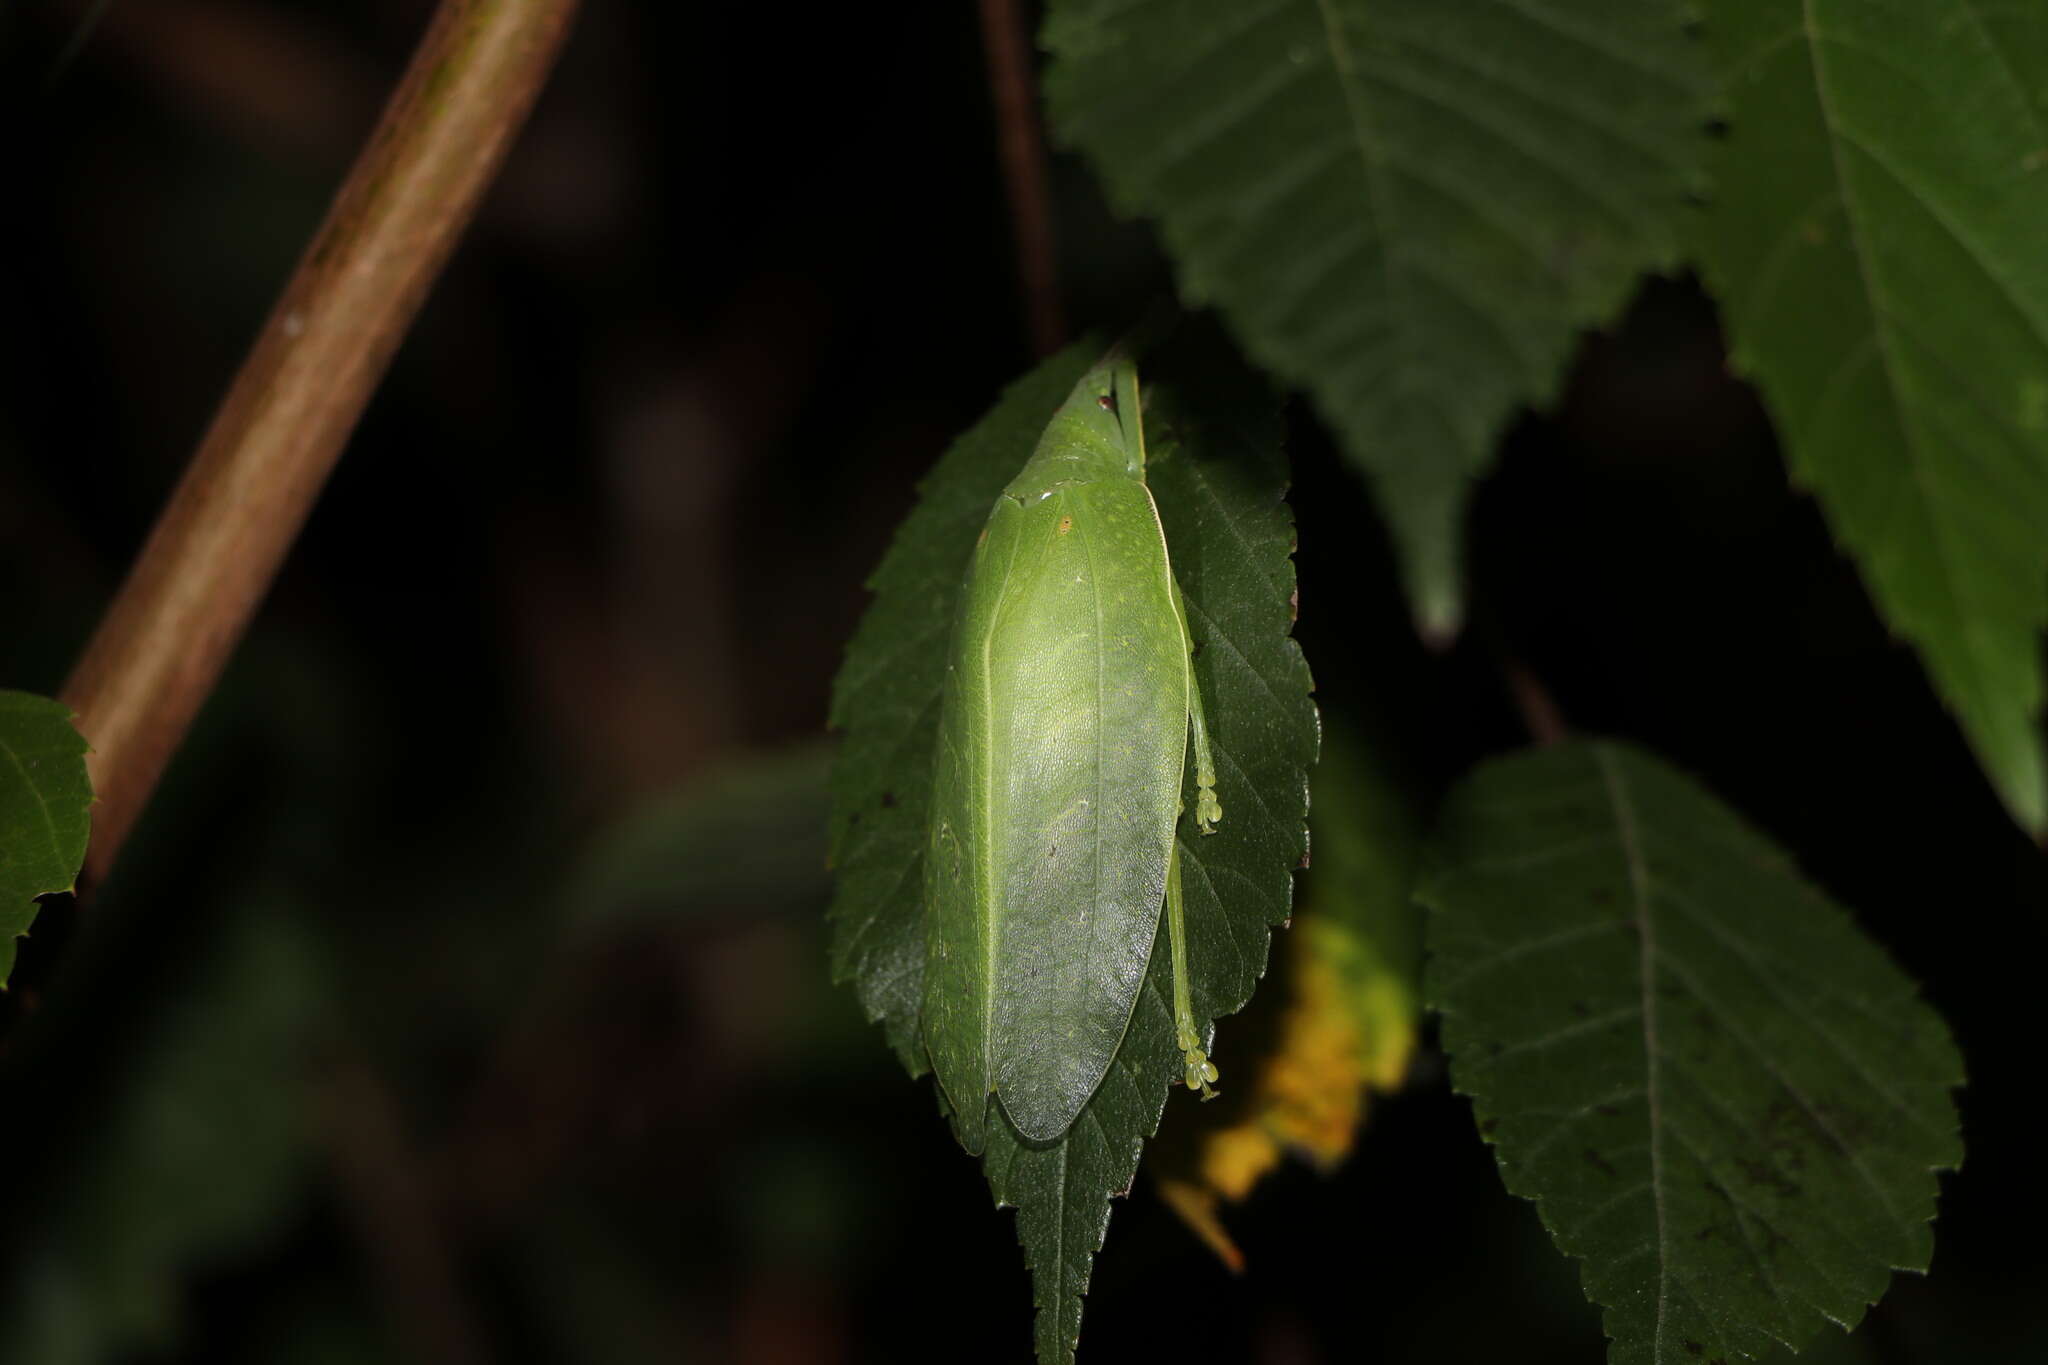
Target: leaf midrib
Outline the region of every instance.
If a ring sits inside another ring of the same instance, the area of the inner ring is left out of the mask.
[[[1830,92],[1821,50],[1821,37],[1812,9],[1812,0],[1801,0],[1801,25],[1817,102],[1824,123],[1831,170],[1840,202],[1851,258],[1856,266],[1858,282],[1871,313],[1870,327],[1883,374],[1886,398],[1902,438],[1909,476],[1920,494],[1919,501],[1939,570],[1940,589],[1958,616],[1963,608],[1951,551],[1935,511],[1917,428],[1909,419],[1902,397],[1897,361],[1885,321],[1888,314],[1871,274],[1860,225],[1861,210],[1853,195],[1840,150],[1843,136]]]
[[[1956,549],[1929,477],[1925,437],[1910,413],[1892,332],[1898,316],[1873,278],[1860,224],[1866,211],[1855,195],[1842,158],[1842,144],[1850,143],[1899,183],[1997,289],[2047,350],[2048,330],[2026,308],[1979,251],[1924,194],[1846,128],[1836,111],[1812,0],[1801,0],[1801,25],[1818,105],[1825,128],[1830,163],[1859,285],[1871,312],[1870,329],[1882,372],[1887,402],[1899,431],[1909,477],[1919,496],[1915,502],[1937,565],[1936,580],[1955,620],[1968,620]],[[1960,631],[1957,638],[1979,681],[1997,673],[1996,661],[1984,656],[1989,641],[1981,632]],[[1987,35],[1986,47],[2009,75],[2011,70]],[[1958,0],[1983,34],[1982,21],[1966,0]],[[2021,101],[2032,126],[2040,127],[2029,102]]]
[[[1662,1111],[1662,1055],[1658,1036],[1657,969],[1662,959],[1657,947],[1649,863],[1633,800],[1608,748],[1600,745],[1592,751],[1615,817],[1616,837],[1631,887],[1631,916],[1637,929],[1645,1067],[1644,1102],[1649,1125],[1648,1146],[1658,1262],[1658,1291],[1653,1330],[1653,1359],[1662,1360],[1669,1291],[1674,1286],[1694,1296],[1673,1274],[1665,1204],[1662,1141],[1667,1124]],[[1734,1016],[1684,970],[1675,970],[1681,987],[1713,1012],[1840,1153],[1893,1221],[1899,1216],[1889,1194],[1864,1161],[1754,1039],[1730,1022]],[[1834,1046],[1841,1057],[1872,1092],[1912,1122],[1924,1126],[1904,1100],[1870,1079],[1857,1059],[1778,991],[1779,1003]],[[1717,936],[1764,980],[1769,978],[1746,948],[1729,939],[1724,928],[1695,906],[1690,912],[1701,926]],[[1733,1190],[1721,1191],[1746,1215],[1768,1227],[1771,1220],[1736,1200]],[[1808,1253],[1800,1253],[1832,1288],[1840,1288],[1826,1269]],[[1674,1125],[1670,1133],[1699,1156],[1696,1144]],[[1744,1219],[1737,1219],[1753,1257],[1757,1254]],[[1781,1287],[1771,1281],[1772,1294],[1787,1308]],[[1666,886],[1660,893],[1678,902],[1684,900]],[[1808,1299],[1809,1306],[1825,1314],[1818,1304]],[[1699,1093],[1718,1103],[1709,1091]]]
[[[1658,1287],[1653,1333],[1653,1357],[1664,1359],[1663,1343],[1671,1278],[1667,1215],[1665,1206],[1662,1143],[1661,1081],[1655,979],[1657,957],[1653,922],[1649,913],[1647,872],[1639,842],[1635,813],[1607,748],[1595,748],[1594,755],[1615,814],[1617,833],[1633,897],[1632,913],[1637,927],[1641,989],[1641,1014],[1646,1070],[1645,1100],[1649,1125],[1650,1178],[1657,1239]]]
[[[1379,142],[1364,96],[1361,78],[1331,0],[1315,0],[1364,175],[1368,214],[1378,233],[1377,253],[1386,292],[1389,327],[1399,335],[1399,347],[1403,354],[1413,354],[1411,327],[1402,299],[1400,273],[1395,267],[1395,239],[1385,178],[1386,156]]]

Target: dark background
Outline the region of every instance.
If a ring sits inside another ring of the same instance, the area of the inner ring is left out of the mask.
[[[47,906],[0,1011],[0,1361],[768,1361],[1025,1360],[1030,1292],[1008,1216],[824,966],[822,784],[828,687],[875,565],[923,470],[1030,360],[974,8],[592,4],[501,181],[405,346],[256,625],[110,882],[87,908]],[[1409,632],[1371,505],[1304,407],[1292,408],[1303,639],[1326,711],[1378,727],[1423,808],[1474,759],[1527,741],[1503,678],[1515,660],[1544,682],[1574,728],[1634,738],[1688,768],[1777,839],[1919,978],[1965,1046],[1967,1169],[1945,1178],[1934,1275],[1902,1278],[1844,1357],[1884,1363],[2048,1360],[2035,1108],[2047,876],[1783,466],[1755,396],[1725,370],[1711,302],[1680,278],[1650,282],[1615,333],[1589,341],[1553,414],[1520,420],[1473,513],[1473,623],[1449,653],[1428,655]],[[68,61],[88,5],[17,0],[0,8],[0,98],[10,131],[0,230],[0,686],[56,691],[425,24],[424,0],[118,0]],[[1229,1217],[1250,1269],[1231,1278],[1140,1183],[1116,1212],[1084,1321],[1083,1360],[1597,1362],[1598,1323],[1526,1205],[1507,1197],[1437,1054],[1425,1046],[1406,1092],[1377,1104],[1353,1162],[1332,1177],[1290,1167]],[[1119,332],[1171,283],[1147,229],[1114,222],[1085,168],[1061,155],[1052,168],[1062,296],[1076,326]]]

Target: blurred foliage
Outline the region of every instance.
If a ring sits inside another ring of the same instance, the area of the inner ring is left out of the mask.
[[[690,915],[808,908],[830,891],[826,846],[831,749],[816,740],[780,753],[765,753],[717,766],[666,796],[650,799],[601,832],[580,857],[567,889],[567,915],[577,931],[588,936]]]
[[[32,1185],[11,1212],[34,1239],[9,1247],[10,1274],[0,1293],[0,1359],[63,1365],[122,1358],[140,1346],[163,1347],[177,1341],[185,1321],[184,1279],[277,1236],[292,1219],[306,1186],[309,1047],[325,994],[288,891],[279,888],[239,906],[224,941],[122,1059],[123,1083],[91,1121],[84,1141],[64,1154],[65,1179]]]

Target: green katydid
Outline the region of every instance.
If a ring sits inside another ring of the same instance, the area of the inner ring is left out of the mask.
[[[1136,367],[1119,348],[1089,371],[1057,412],[1024,468],[997,499],[974,551],[956,616],[942,702],[925,865],[926,949],[922,1023],[927,1050],[968,1150],[980,1151],[992,1092],[1026,1140],[1053,1141],[1067,1130],[1102,1080],[1127,1031],[1164,910],[1172,955],[1175,1023],[1188,1086],[1207,1095],[1218,1071],[1205,1055],[1190,1001],[1176,832],[1190,734],[1197,764],[1197,828],[1211,834],[1222,813],[1183,599],[1172,572],[1164,530],[1148,487]]]

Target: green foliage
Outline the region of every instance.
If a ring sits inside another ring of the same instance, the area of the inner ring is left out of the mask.
[[[1306,771],[1316,752],[1316,722],[1305,664],[1289,635],[1293,617],[1292,535],[1274,404],[1254,380],[1182,350],[1148,364],[1150,478],[1186,602],[1227,815],[1213,836],[1193,832],[1192,768],[1179,838],[1194,1012],[1206,1036],[1210,1020],[1242,1007],[1263,969],[1270,929],[1288,914],[1292,872],[1304,853]],[[848,733],[835,774],[834,849],[842,880],[835,906],[837,968],[884,1024],[914,1075],[923,1070],[916,1019],[922,964],[921,862],[932,750],[952,603],[987,508],[1036,443],[1039,432],[1096,352],[1075,347],[1024,379],[940,461],[873,583],[877,596],[841,672],[833,719]],[[1180,1069],[1163,920],[1130,1029],[1101,1086],[1062,1140],[1034,1147],[1001,1122],[990,1123],[983,1163],[998,1203],[1019,1208],[1019,1234],[1036,1284],[1040,1360],[1071,1358],[1091,1263],[1106,1230],[1111,1198],[1130,1188],[1142,1142],[1156,1130],[1170,1085]]]
[[[88,837],[92,794],[85,763],[86,745],[71,724],[69,711],[57,702],[21,692],[0,691],[0,988],[5,986],[15,959],[15,940],[27,932],[35,916],[35,897],[72,890],[83,859]]]
[[[1583,330],[1610,322],[1644,273],[1698,263],[1721,306],[1733,363],[1761,389],[1796,481],[1812,493],[1886,623],[1910,644],[2014,819],[2048,838],[2048,597],[2048,4],[2023,0],[1047,0],[1051,123],[1098,170],[1118,210],[1155,219],[1187,302],[1214,306],[1252,359],[1305,394],[1376,493],[1415,618],[1434,637],[1460,624],[1465,505],[1521,411],[1554,400]],[[1846,1336],[1897,1270],[1929,1265],[1938,1172],[1958,1165],[1956,1048],[1908,979],[1741,817],[1647,752],[1597,741],[1487,763],[1453,791],[1415,888],[1421,829],[1380,748],[1338,755],[1317,776],[1317,869],[1272,1052],[1238,1019],[1217,1053],[1231,1102],[1206,1109],[1195,1222],[1227,1248],[1215,1211],[1292,1151],[1335,1162],[1356,1130],[1365,1084],[1395,1085],[1419,1042],[1423,955],[1453,1066],[1512,1192],[1530,1199],[1603,1311],[1616,1365],[1868,1359],[1917,1348],[1898,1319]],[[702,914],[681,954],[736,999],[647,1021],[650,1095],[697,1105],[681,1163],[636,1102],[620,1124],[705,1183],[757,1246],[758,1283],[721,1270],[714,1315],[744,1356],[749,1323],[819,1294],[803,1253],[852,1257],[880,1196],[850,1191],[840,1144],[729,1123],[746,1163],[715,1166],[720,1090],[815,1092],[859,1120],[866,1076],[835,1051],[870,1041],[826,1010],[778,1051],[722,1023],[790,1008],[717,951],[712,920],[754,915],[765,962],[824,896],[819,827],[830,823],[832,962],[913,1078],[927,1070],[959,991],[934,967],[928,850],[948,792],[934,773],[949,639],[978,530],[1101,345],[1080,344],[1028,374],[938,462],[871,585],[877,594],[836,682],[829,815],[821,750],[722,774],[628,816],[569,879],[569,942]],[[302,1052],[321,992],[289,917],[244,916],[191,993],[149,1023],[54,1182],[17,1169],[17,1244],[0,1300],[0,1358],[43,1364],[125,1358],[172,1339],[185,1284],[291,1218],[306,1184]],[[1227,820],[1199,835],[1192,754],[1178,789],[1164,745],[1145,775],[1152,841],[1180,858],[1199,1035],[1249,1001],[1290,904],[1319,732],[1293,624],[1294,574],[1277,405],[1254,374],[1186,344],[1146,360],[1149,473],[1198,652],[1188,668],[1205,700]],[[937,1100],[1016,1222],[1034,1289],[1039,1360],[1072,1362],[1096,1253],[1183,1070],[1167,924],[1138,915],[1118,951],[1068,960],[1060,996],[1018,971],[1001,978],[1023,1003],[996,1052],[1091,1027],[1101,1084],[1065,1086],[1051,1140],[1027,1141],[1001,1106],[973,1118]],[[464,1260],[543,1300],[519,1317],[621,1359],[675,1355],[671,1277],[612,1211],[650,1186],[534,1162],[550,1211],[534,1236],[464,1182],[475,1148],[456,1140],[429,1166]],[[475,846],[446,854],[476,928],[402,902],[354,941],[389,946],[361,984],[366,1018],[424,1078],[482,1054],[558,924],[504,913],[535,849],[484,803]],[[55,702],[0,691],[0,986],[41,897],[73,886],[89,835],[85,746]],[[336,1299],[280,1315],[266,1358],[374,1359],[379,1347],[331,1266]],[[544,999],[530,1017],[570,1072],[610,1043]],[[423,903],[417,866],[378,848],[348,862]],[[449,810],[418,807],[418,765],[409,763],[402,823],[439,846]],[[597,968],[560,986],[559,999],[628,1017]],[[475,1107],[477,1128],[519,1156],[493,1084]],[[1945,1363],[2012,1347],[1989,1332],[1939,1344]],[[1342,629],[1362,621],[1342,581],[1316,586]],[[486,693],[436,673],[445,693],[486,718]],[[340,801],[286,833],[350,828]],[[1095,992],[1130,1008],[1105,1022],[1071,1003]],[[336,769],[374,726],[335,726]],[[1430,675],[1458,697],[1473,650]],[[39,1137],[37,1096],[20,1088],[17,1130]],[[649,1202],[650,1243],[682,1224]],[[37,512],[6,528],[37,552]],[[938,1280],[905,1312],[938,1317]],[[833,396],[899,392],[855,377]],[[593,687],[576,704],[643,695]]]
[[[1488,0],[1282,0],[1246,6],[1110,0],[1055,0],[1043,38],[1055,58],[1046,82],[1055,128],[1092,157],[1122,209],[1157,216],[1185,298],[1218,305],[1253,358],[1310,393],[1354,460],[1372,476],[1422,625],[1441,633],[1461,616],[1459,527],[1470,482],[1492,462],[1496,440],[1520,407],[1550,399],[1585,327],[1604,324],[1631,293],[1639,273],[1677,262],[1680,212],[1705,156],[1706,79],[1679,0],[1509,4]]]
[[[2048,225],[2048,10],[2038,5],[1985,6],[1964,0],[1906,2],[1721,0],[1706,27],[1728,93],[1731,134],[1715,166],[1716,187],[1702,245],[1739,365],[1767,397],[1795,476],[1815,492],[1839,540],[1856,558],[1883,614],[1914,646],[2015,818],[2036,834],[2048,833],[2048,768],[2040,725],[2044,690],[2040,629],[2048,620],[2048,275],[2041,247]]]
[[[1643,752],[1610,743],[1585,743],[1503,759],[1479,769],[1450,798],[1420,895],[1432,910],[1429,984],[1458,1088],[1469,1094],[1510,1190],[1535,1200],[1561,1248],[1583,1261],[1588,1296],[1604,1306],[1614,1365],[1674,1365],[1758,1357],[1775,1341],[1801,1347],[1826,1319],[1851,1326],[1882,1293],[1894,1268],[1925,1269],[1931,1254],[1936,1172],[1962,1157],[1950,1089],[1962,1082],[1962,1064],[1942,1025],[1896,968],[1769,843],[1684,777]]]
[[[604,831],[580,858],[569,880],[566,911],[579,934],[594,936],[639,922],[664,922],[741,907],[756,915],[765,907],[801,906],[822,898],[826,880],[823,832],[830,810],[827,787],[830,749],[821,741],[721,767],[631,811]]]

